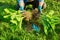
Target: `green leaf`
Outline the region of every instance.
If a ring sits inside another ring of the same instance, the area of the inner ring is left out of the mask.
[[[29,8],[32,8],[32,5],[30,3]]]
[[[10,12],[7,8],[3,10],[7,13],[5,14],[7,14],[11,13]]]
[[[47,36],[48,32],[47,27],[44,27],[44,31]]]
[[[21,31],[22,28],[22,22],[24,17],[23,17],[21,19],[20,17],[19,27]]]
[[[17,13],[20,14],[20,10],[18,10]]]
[[[49,14],[51,17],[54,13],[54,11],[52,10],[50,10]]]
[[[55,30],[55,24],[51,24],[52,29]]]
[[[3,16],[3,18],[7,18],[11,15],[5,15],[7,16]]]
[[[11,23],[12,21],[12,23],[17,25],[17,21],[15,20],[10,20]]]
[[[20,18],[22,18],[18,15],[16,15],[17,22],[18,20],[20,23]]]
[[[10,15],[12,20],[15,19],[16,15],[16,13],[11,13]]]

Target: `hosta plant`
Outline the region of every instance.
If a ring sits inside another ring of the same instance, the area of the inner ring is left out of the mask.
[[[50,10],[50,12],[46,14],[42,14],[41,16],[41,20],[44,30],[45,34],[56,32],[55,31],[56,26],[54,25],[58,24],[60,19],[58,14],[57,13],[55,14],[56,13],[52,10]]]
[[[9,21],[17,26],[21,29],[22,29],[22,22],[23,18],[24,18],[20,12],[20,10],[16,11],[11,9],[6,9],[8,8],[4,9],[5,16],[4,14],[3,18],[7,19],[10,18],[10,20]]]

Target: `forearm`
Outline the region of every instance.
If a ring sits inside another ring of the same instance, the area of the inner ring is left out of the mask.
[[[38,0],[39,2],[39,4],[38,9],[41,14],[42,12],[42,7],[44,3],[44,0]]]
[[[18,0],[18,3],[20,7],[19,9],[22,11],[24,10],[24,0]]]
[[[39,6],[42,6],[44,4],[44,0],[39,0]]]
[[[19,0],[19,6],[24,6],[24,0]]]

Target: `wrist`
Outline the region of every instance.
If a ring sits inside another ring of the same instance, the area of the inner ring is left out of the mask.
[[[44,2],[44,0],[37,0],[40,2]]]
[[[22,11],[24,10],[24,7],[22,6],[21,5],[19,9]]]
[[[41,11],[42,11],[42,6],[38,6],[38,10]]]

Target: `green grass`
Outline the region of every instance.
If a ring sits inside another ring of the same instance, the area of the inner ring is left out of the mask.
[[[6,22],[4,21],[3,17],[1,16],[5,8],[11,8],[11,9],[15,10],[16,0],[10,0],[8,1],[8,0],[0,0],[0,40],[53,40],[53,38],[52,37],[55,35],[49,34],[48,35],[45,35],[44,32],[35,33],[37,32],[31,31],[31,32],[27,32],[27,31],[25,31],[25,29],[22,30],[19,30],[19,28],[17,28],[17,26],[15,26],[14,24],[11,24],[12,23]],[[45,12],[49,12],[49,10],[51,10],[51,9],[54,10],[54,12],[57,12],[58,14],[60,14],[60,2],[57,2],[53,0],[52,2],[51,0],[45,0],[45,2],[47,3],[47,7],[46,10],[44,10],[44,14]],[[57,40],[60,40],[59,36],[60,37],[60,23],[59,26],[58,25],[56,26],[56,32],[58,37],[57,37]],[[15,30],[15,29],[17,29]],[[55,38],[55,37],[54,37]],[[54,39],[55,40],[55,39]]]

